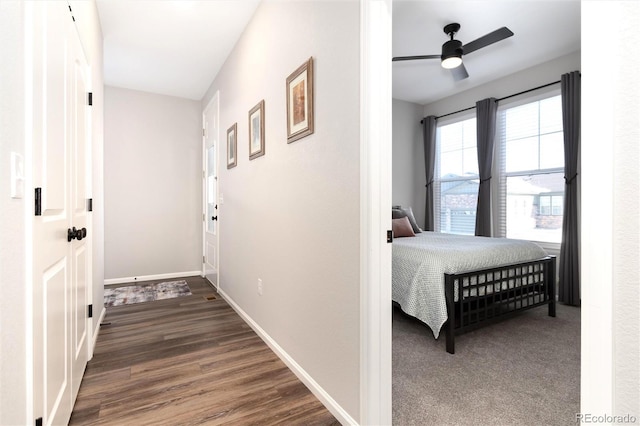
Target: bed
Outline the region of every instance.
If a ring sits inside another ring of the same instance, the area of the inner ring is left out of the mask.
[[[424,231],[410,238],[393,238],[392,299],[405,313],[418,319],[430,327],[436,339],[443,330],[446,336],[446,351],[455,354],[455,334],[475,328],[524,310],[548,304],[549,316],[555,317],[555,257],[549,255],[538,245],[528,241],[499,238],[477,237],[439,233]]]

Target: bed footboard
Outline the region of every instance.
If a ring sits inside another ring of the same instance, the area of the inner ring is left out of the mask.
[[[555,281],[556,261],[555,256],[548,256],[538,260],[477,271],[453,274],[445,274],[445,293],[448,319],[444,326],[446,338],[446,350],[451,354],[455,353],[455,334],[484,325],[521,311],[543,305],[548,305],[548,315],[555,318]]]

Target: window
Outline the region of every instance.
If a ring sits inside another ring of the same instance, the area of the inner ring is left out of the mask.
[[[561,242],[564,189],[564,151],[562,119],[561,96],[552,94],[543,99],[528,102],[524,104],[501,107],[498,114],[496,165],[499,172],[498,186],[499,212],[500,217],[497,235],[514,238],[557,243]]]
[[[436,146],[435,177],[434,199],[436,207],[436,216],[435,221],[436,231],[458,234],[466,234],[473,235],[475,231],[475,224],[478,188],[479,184],[476,139],[476,118],[472,118],[438,126]]]
[[[561,216],[563,213],[563,195],[539,195],[539,215],[544,216]]]

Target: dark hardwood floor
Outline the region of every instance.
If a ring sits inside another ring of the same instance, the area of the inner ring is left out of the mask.
[[[340,425],[331,414],[253,331],[214,290],[204,278],[188,276],[187,281],[193,294],[177,298],[108,308],[97,341],[93,358],[88,364],[71,419],[70,425],[190,425],[194,424],[227,425],[275,424],[300,425]],[[206,296],[215,296],[215,300],[207,300]]]

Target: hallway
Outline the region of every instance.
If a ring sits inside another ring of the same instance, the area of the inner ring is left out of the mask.
[[[88,364],[69,425],[176,424],[302,424],[330,425],[339,424],[327,410],[270,349],[202,277],[187,277],[193,295],[170,299],[108,308],[97,342],[93,359]],[[207,296],[215,296],[216,300],[207,300]]]

